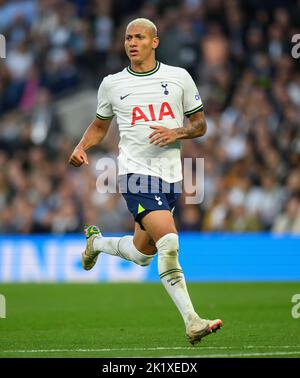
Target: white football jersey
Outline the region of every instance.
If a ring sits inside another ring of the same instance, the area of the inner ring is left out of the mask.
[[[182,172],[180,150],[180,140],[164,147],[151,144],[148,137],[154,130],[149,126],[163,126],[171,129],[183,126],[184,115],[188,116],[202,110],[203,106],[196,85],[188,72],[184,69],[167,65],[157,62],[155,68],[148,72],[139,73],[134,71],[129,67],[118,73],[106,76],[100,85],[98,95],[97,118],[106,120],[116,116],[120,134],[119,153],[118,161],[119,165],[119,175],[135,173],[159,177],[170,183],[182,180]]]

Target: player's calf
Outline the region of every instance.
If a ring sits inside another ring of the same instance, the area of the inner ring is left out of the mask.
[[[159,251],[158,258],[158,268],[161,281],[183,317],[185,324],[189,323],[189,320],[197,316],[190,299],[187,289],[184,275],[178,260],[178,247],[179,249],[178,235],[174,233],[167,234],[157,241],[156,245]]]

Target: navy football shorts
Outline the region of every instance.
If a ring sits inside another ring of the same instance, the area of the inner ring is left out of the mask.
[[[119,189],[127,203],[128,208],[135,220],[141,227],[144,231],[141,221],[143,217],[152,211],[159,210],[168,210],[173,212],[176,202],[180,195],[182,190],[181,181],[174,183],[168,183],[160,178],[152,176],[131,173],[126,175],[119,175]]]

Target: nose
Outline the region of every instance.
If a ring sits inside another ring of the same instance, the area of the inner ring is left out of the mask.
[[[132,38],[129,44],[130,47],[135,47],[136,45],[136,39]]]

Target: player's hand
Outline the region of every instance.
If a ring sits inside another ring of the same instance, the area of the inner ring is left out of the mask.
[[[73,165],[75,167],[79,167],[83,164],[89,165],[88,161],[87,156],[85,152],[82,148],[78,147],[76,147],[73,152],[69,159],[69,164]]]
[[[150,128],[156,130],[149,135],[151,145],[152,144],[160,146],[158,147],[163,147],[169,144],[174,143],[177,139],[177,134],[175,130],[173,129],[169,129],[165,127],[161,126],[150,126]]]

